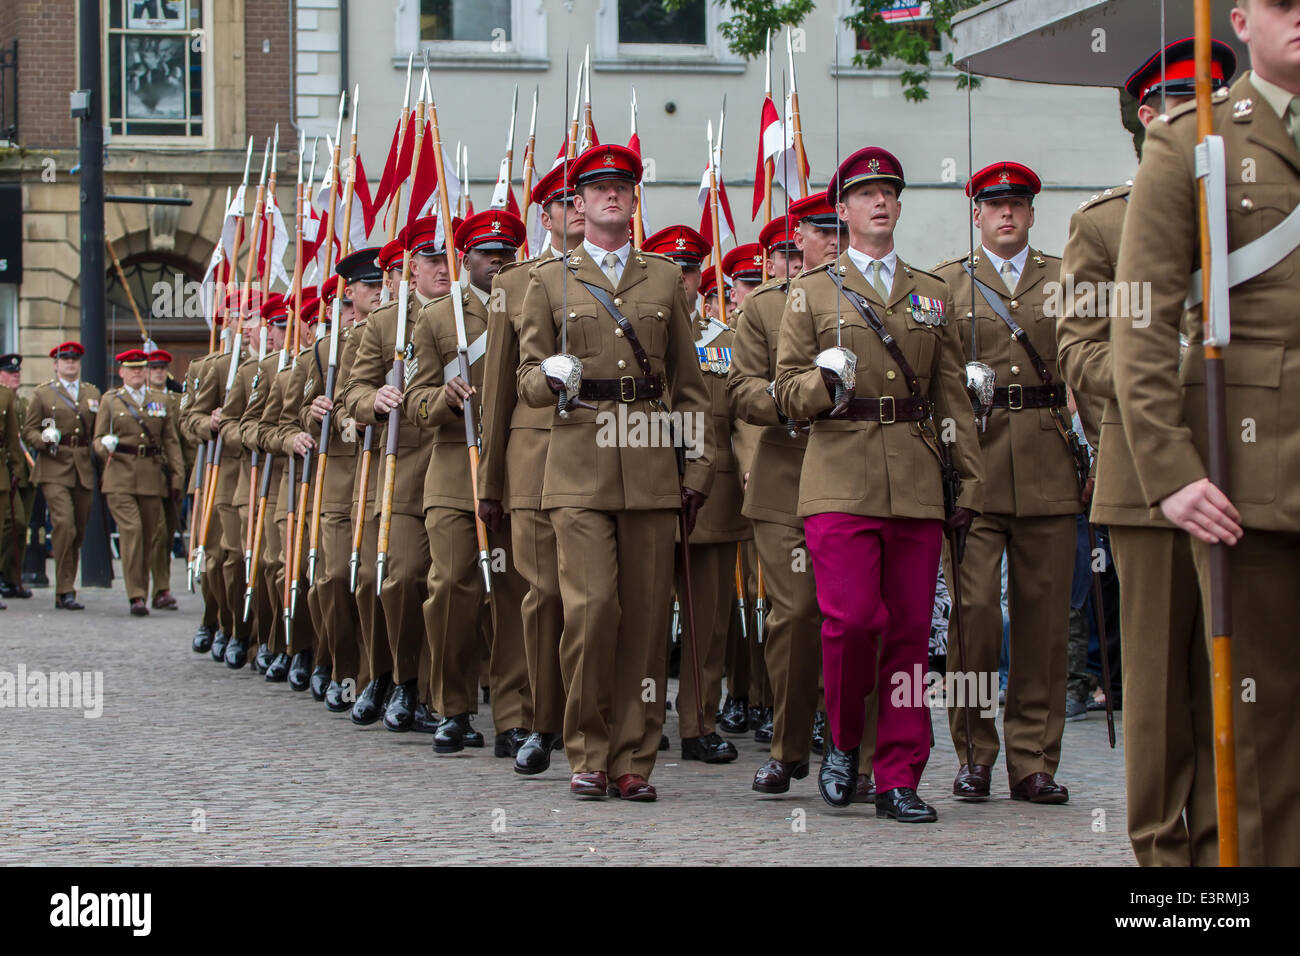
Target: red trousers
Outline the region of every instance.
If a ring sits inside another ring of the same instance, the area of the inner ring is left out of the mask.
[[[818,601],[823,617],[821,634],[827,718],[834,745],[843,751],[857,748],[862,742],[865,697],[880,685],[874,764],[875,783],[879,792],[899,787],[917,788],[930,753],[930,712],[911,682],[927,671],[930,624],[940,556],[942,524],[939,520],[870,517],[825,512],[805,519],[805,536],[813,563]]]

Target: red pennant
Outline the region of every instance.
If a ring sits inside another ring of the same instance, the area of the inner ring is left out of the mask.
[[[766,132],[771,125],[781,121],[771,97],[767,96],[764,100],[761,112],[756,171],[751,220],[755,220],[765,200],[765,170],[764,143]]]

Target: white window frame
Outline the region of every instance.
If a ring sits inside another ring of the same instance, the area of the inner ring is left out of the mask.
[[[726,38],[720,33],[720,24],[732,15],[730,4],[720,5],[712,0],[706,0],[705,44],[627,44],[619,42],[618,23],[618,0],[600,0],[596,16],[595,47],[593,54],[593,68],[602,70],[646,72],[663,71],[681,71],[743,73],[745,69],[745,59],[729,51]]]
[[[420,0],[397,0],[395,15],[395,51],[393,65],[405,71],[408,55],[428,52],[430,65],[445,69],[511,69],[544,70],[550,65],[547,50],[548,21],[544,0],[512,0],[510,38],[504,51],[493,49],[493,41],[428,41],[420,39]]]
[[[845,18],[857,9],[857,4],[850,0],[837,0],[837,12],[835,22],[835,33],[840,65],[839,76],[900,77],[905,70],[917,68],[898,60],[886,58],[881,67],[875,69],[854,65],[853,60],[858,51],[854,32],[846,25]],[[952,45],[948,37],[940,37],[941,49],[930,53],[930,68],[932,77],[956,77],[961,73],[946,65],[944,60]],[[831,75],[835,75],[836,70],[833,63],[830,68]]]
[[[108,133],[113,121],[109,111],[110,62],[108,52],[110,33],[108,4],[114,0],[101,0],[101,20],[103,37],[102,60],[102,112],[106,132],[105,145],[112,147],[161,147],[207,149],[214,148],[215,136],[213,110],[215,101],[213,82],[214,0],[201,0],[203,15],[203,78],[202,82],[203,120],[203,134],[199,136],[187,135],[181,136],[131,135],[123,133]],[[129,122],[122,116],[121,122]]]

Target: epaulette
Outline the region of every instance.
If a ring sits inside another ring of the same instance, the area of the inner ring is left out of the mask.
[[[935,266],[935,271],[941,270],[954,265],[958,265],[965,262],[970,257],[970,253],[966,253],[950,259],[942,261]]]
[[[1167,113],[1161,114],[1157,117],[1157,121],[1163,122],[1168,124],[1189,114],[1195,114],[1196,108],[1195,100],[1193,99],[1176,107]],[[1250,99],[1246,99],[1234,104],[1234,115],[1236,115],[1244,103],[1247,115],[1252,105]],[[1225,96],[1214,102],[1219,103],[1226,102],[1227,97]]]
[[[552,257],[540,261],[532,260],[527,260],[536,268],[540,269],[549,267],[553,265],[557,265],[565,261],[565,258],[557,257]],[[568,255],[572,256],[572,252]]]
[[[239,363],[239,367],[243,367],[251,363],[256,364],[260,364],[260,361],[255,354],[250,354]]]
[[[917,274],[925,276],[941,282],[946,281],[934,271],[925,270],[899,259],[897,265],[903,270],[905,275],[910,276]]]
[[[761,284],[749,293],[747,297],[756,295],[770,291],[780,291],[783,295],[787,293],[790,280],[784,277],[773,277]],[[791,276],[792,280],[796,276]]]
[[[509,262],[499,268],[497,276],[503,275],[510,271],[518,268],[537,264],[537,257],[530,257],[532,258]]]
[[[633,257],[638,256],[648,256],[668,262],[677,265],[676,261],[670,257],[662,254],[642,249],[633,249],[631,254]]]
[[[1079,205],[1078,210],[1090,209],[1112,199],[1122,198],[1128,195],[1134,182],[1130,179],[1125,184],[1107,189],[1102,192],[1094,195]]]

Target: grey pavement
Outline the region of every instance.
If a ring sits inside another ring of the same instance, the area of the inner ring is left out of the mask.
[[[200,611],[200,598],[177,590],[181,610],[132,619],[119,580],[114,590],[82,589],[83,612],[56,611],[48,588],[0,613],[0,864],[473,864],[506,863],[941,865],[963,864],[1132,865],[1125,827],[1123,741],[1111,752],[1100,713],[1066,726],[1059,780],[1072,791],[1069,805],[1037,807],[1009,800],[1002,761],[993,769],[994,798],[985,804],[963,804],[948,794],[957,763],[941,712],[934,712],[937,742],[919,793],[940,813],[935,825],[908,826],[876,818],[870,805],[835,811],[820,801],[813,773],[781,798],[751,792],[752,773],[769,753],[750,736],[733,738],[741,759],[722,767],[681,762],[675,711],[667,716],[672,749],[661,754],[652,779],[661,798],[654,804],[575,800],[567,792],[568,769],[560,753],[546,774],[524,778],[491,752],[492,729],[487,707],[474,719],[489,747],[450,757],[434,756],[428,735],[389,733],[378,724],[362,729],[284,684],[270,684],[248,667],[237,672],[189,649]],[[32,672],[102,672],[102,715],[89,718],[78,708],[16,707],[11,677],[20,666]],[[173,581],[184,587],[184,563],[177,560]]]

